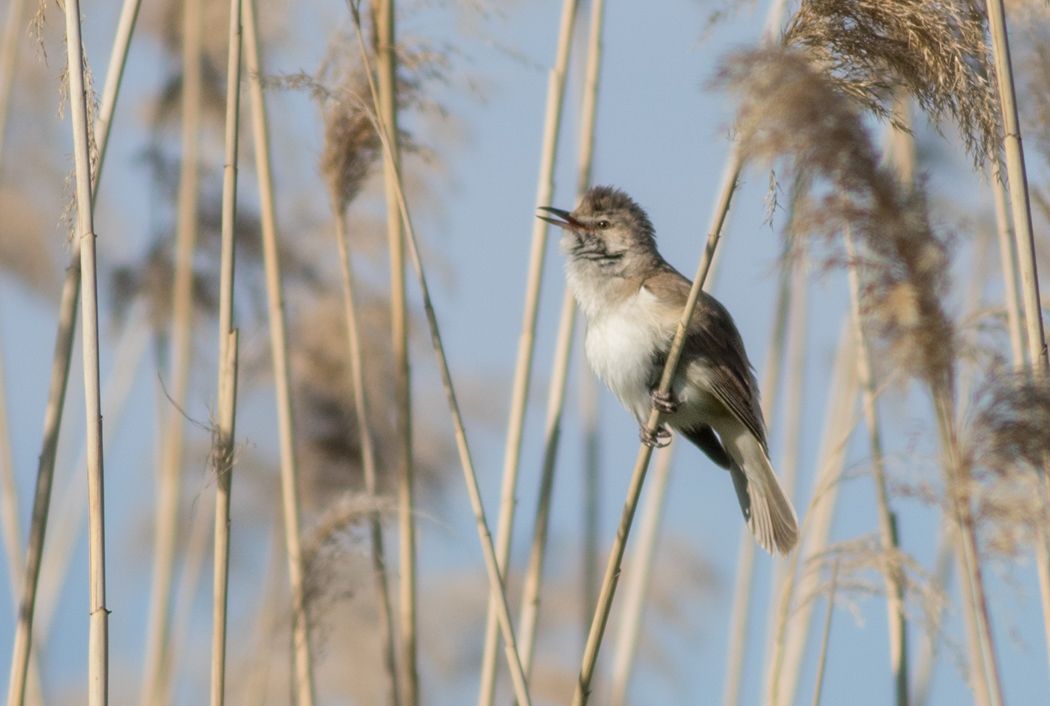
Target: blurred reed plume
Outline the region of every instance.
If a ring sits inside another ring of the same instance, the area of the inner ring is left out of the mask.
[[[869,318],[901,367],[935,384],[951,386],[955,356],[953,325],[942,305],[949,283],[946,241],[931,228],[922,188],[905,190],[891,171],[883,166],[854,103],[840,89],[840,84],[821,73],[801,51],[771,49],[733,55],[721,71],[719,80],[740,102],[735,126],[746,157],[770,163],[790,159],[794,208],[790,224],[793,233],[823,235],[823,255],[829,264],[844,264],[843,249],[835,239],[850,227],[865,245],[859,259],[862,288],[862,312]]]

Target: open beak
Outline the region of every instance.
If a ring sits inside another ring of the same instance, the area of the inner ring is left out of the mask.
[[[544,216],[536,216],[540,219],[559,227],[566,228],[575,232],[584,231],[589,231],[590,229],[582,223],[573,218],[570,212],[564,210],[551,207],[539,207],[539,210],[545,211],[557,217],[561,220]]]

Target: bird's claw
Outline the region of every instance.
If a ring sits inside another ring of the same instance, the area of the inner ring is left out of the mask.
[[[647,446],[654,448],[663,448],[670,445],[671,433],[665,426],[661,425],[655,431],[651,431],[645,426],[642,427],[639,434],[641,442]]]
[[[653,390],[651,394],[651,399],[653,407],[660,411],[661,413],[672,414],[676,413],[679,407],[679,402],[672,392],[662,393],[658,390]]]

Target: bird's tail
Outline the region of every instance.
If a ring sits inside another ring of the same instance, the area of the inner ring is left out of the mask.
[[[731,472],[745,518],[759,545],[771,554],[775,551],[786,556],[796,545],[799,533],[797,516],[791,502],[781,488],[765,449],[747,429],[740,425],[735,434],[728,435],[726,447],[733,461]]]

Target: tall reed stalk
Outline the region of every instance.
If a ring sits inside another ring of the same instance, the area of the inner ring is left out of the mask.
[[[175,564],[185,425],[183,411],[186,407],[193,353],[194,255],[198,231],[199,148],[203,88],[202,65],[203,0],[185,0],[182,17],[181,156],[177,200],[175,253],[172,301],[168,380],[166,388],[171,399],[164,422],[162,447],[156,479],[156,515],[150,600],[147,622],[147,640],[142,700],[143,706],[165,706],[169,696],[162,692],[163,677],[169,657],[171,587]]]
[[[213,454],[216,474],[213,592],[213,627],[211,677],[211,706],[222,706],[225,702],[225,682],[230,530],[230,505],[234,459],[234,446],[238,361],[238,333],[233,326],[234,311],[235,241],[241,65],[242,52],[241,0],[230,0],[225,131],[225,162],[223,175],[219,312],[219,364],[218,397],[219,417],[214,436]],[[293,596],[296,621],[300,620],[301,596]],[[302,690],[296,690],[300,705],[309,706],[313,701],[302,701]],[[290,522],[286,503],[286,525]]]
[[[801,530],[801,546],[793,555],[779,592],[774,622],[776,628],[769,641],[766,670],[766,693],[764,703],[771,706],[793,703],[801,663],[809,633],[812,603],[806,602],[796,611],[793,604],[795,596],[802,596],[804,600],[816,590],[818,578],[815,568],[807,568],[801,576],[797,575],[799,565],[807,566],[809,560],[821,553],[828,544],[845,457],[846,446],[856,423],[852,417],[857,395],[855,352],[849,329],[844,326],[839,340],[828,398],[814,490]]]
[[[617,637],[614,649],[610,703],[614,706],[624,706],[633,672],[645,604],[653,568],[670,473],[671,464],[678,441],[677,435],[669,447],[659,452],[642,515],[638,537],[634,551],[628,562],[629,571]]]
[[[25,699],[27,672],[30,663],[33,622],[44,542],[48,518],[55,462],[76,326],[75,321],[80,277],[66,277],[60,302],[60,316],[49,384],[49,396],[45,414],[42,449],[39,458],[31,521],[19,602],[18,620],[15,631],[7,701],[7,706],[22,706]],[[70,267],[80,268],[78,259]]]
[[[464,427],[442,342],[435,312],[433,308],[399,171],[394,169],[394,183],[401,221],[404,228],[406,242],[422,296],[424,309],[433,348],[440,372],[455,432],[457,448],[483,551],[491,592],[498,597],[497,611],[516,698],[520,706],[531,704],[527,683],[522,668],[495,550],[487,523],[476,475],[471,458]],[[371,68],[363,37],[358,3],[351,0],[349,4],[374,108],[379,112],[380,96],[371,72]],[[386,133],[386,125],[377,118],[375,124],[387,161],[393,163],[393,145]]]
[[[416,592],[416,532],[414,514],[413,436],[406,297],[404,243],[396,192],[401,159],[397,107],[397,53],[394,0],[372,0],[372,7],[378,86],[376,113],[390,142],[390,149],[384,153],[384,183],[387,208],[386,212],[390,266],[390,287],[395,387],[400,551],[399,559],[400,577],[401,694],[407,706],[416,706],[419,702],[417,597]]]
[[[1007,174],[1010,187],[1010,201],[1013,219],[1013,227],[1021,279],[1021,287],[1028,338],[1028,349],[1033,375],[1037,376],[1050,374],[1050,366],[1042,320],[1038,277],[1035,256],[1035,245],[1025,164],[1004,6],[1002,0],[988,0],[986,6],[998,82],[1004,137],[1004,148]]]
[[[516,491],[524,424],[532,367],[539,302],[546,251],[548,224],[534,217],[532,224],[532,237],[526,285],[524,309],[513,381],[502,476],[499,513],[497,524],[496,547],[500,570],[505,576],[508,569],[516,501]],[[569,58],[578,0],[563,0],[555,62],[548,78],[548,90],[543,135],[540,151],[540,167],[535,206],[549,206],[553,195],[553,172],[556,159]],[[478,706],[492,706],[497,672],[498,632],[495,599],[490,597],[486,626],[478,701]]]
[[[352,269],[345,225],[345,215],[337,209],[333,214],[336,226],[336,234],[340,263],[348,339],[349,355],[354,393],[355,414],[357,418],[366,493],[373,497],[377,495],[376,461],[365,387],[362,350],[353,283]],[[382,526],[378,512],[370,512],[369,517],[370,552],[376,588],[377,612],[383,661],[388,681],[388,702],[393,706],[400,704],[400,694],[397,680],[393,617],[389,591]]]
[[[526,676],[530,674],[537,625],[554,475],[560,438],[565,393],[576,324],[576,303],[572,292],[567,286],[564,292],[548,398],[543,463],[529,564],[525,577],[519,626],[521,655]],[[604,0],[592,2],[588,38],[588,49],[580,121],[580,150],[577,167],[577,202],[582,199],[591,183],[598,89],[601,65],[601,41],[604,10]]]
[[[851,232],[848,227],[845,234],[853,332],[855,340],[857,372],[870,448],[871,470],[874,483],[882,549],[889,557],[898,549],[895,517],[890,508],[883,457],[881,429],[876,402],[876,388],[870,351],[861,320],[861,290],[855,249]],[[896,706],[906,706],[909,702],[907,633],[907,624],[904,607],[903,579],[898,565],[893,562],[885,572],[887,614],[891,669],[894,675]]]
[[[813,701],[813,706],[818,706],[821,702],[828,652],[830,634],[834,605],[835,592],[837,588],[838,561],[833,564],[827,602],[827,607],[816,676]]]
[[[89,552],[89,617],[88,706],[103,706],[108,703],[108,610],[106,606],[104,484],[103,471],[101,398],[100,392],[97,275],[91,180],[92,182],[88,118],[88,96],[85,84],[84,50],[82,45],[79,0],[67,0],[65,6],[70,112],[74,143],[77,216],[76,235],[80,248],[83,352],[88,460]]]
[[[314,681],[309,624],[305,596],[305,581],[302,555],[298,485],[299,478],[294,437],[287,335],[276,226],[276,214],[269,132],[263,88],[255,0],[243,0],[245,45],[251,104],[253,138],[260,199],[264,264],[266,276],[280,448],[280,464],[285,533],[293,604],[293,631],[297,704],[311,706],[314,698]]]
[[[49,511],[58,441],[63,413],[76,326],[75,321],[83,284],[82,271],[83,251],[88,247],[83,240],[90,240],[93,257],[93,238],[81,239],[80,252],[73,255],[66,271],[59,308],[59,320],[49,386],[41,453],[38,458],[38,469],[23,580],[21,586],[21,600],[12,659],[8,704],[12,706],[23,702],[43,548]],[[95,128],[96,143],[98,152],[93,176],[86,188],[92,199],[97,195],[114,113],[138,8],[138,0],[125,0],[107,72],[107,78]],[[88,458],[98,458],[100,471],[101,450],[92,448],[91,442],[94,437],[88,434]],[[78,216],[84,202],[78,193]],[[95,339],[97,342],[97,307],[93,319],[96,323]],[[79,15],[77,15],[77,40],[79,44]],[[93,284],[92,301],[98,288]],[[71,9],[67,7],[67,28]],[[82,87],[84,81],[81,75],[77,80]]]
[[[1004,6],[1002,0],[990,0],[986,5],[997,75],[1004,135],[1004,147],[1009,184],[1014,236],[1020,274],[1020,284],[1024,307],[1029,358],[1033,377],[1037,380],[1050,374],[1050,364],[1044,330],[1028,186]],[[1044,633],[1050,658],[1050,459],[1045,459],[1042,471],[1043,481],[1044,519],[1037,535],[1036,554],[1044,621]],[[1008,290],[1008,296],[1012,296],[1015,290]],[[1009,286],[1013,283],[1008,279],[1005,284]],[[1008,311],[1012,303],[1008,299]],[[998,167],[998,160],[992,163]]]
[[[733,599],[730,615],[726,673],[723,689],[723,706],[737,706],[739,702],[751,609],[751,600],[756,544],[750,531],[745,524],[740,535],[736,576],[734,580]],[[763,418],[772,426],[777,405],[783,368],[784,351],[788,333],[788,318],[791,307],[791,267],[781,266],[769,355],[764,368],[761,389],[761,399]]]

